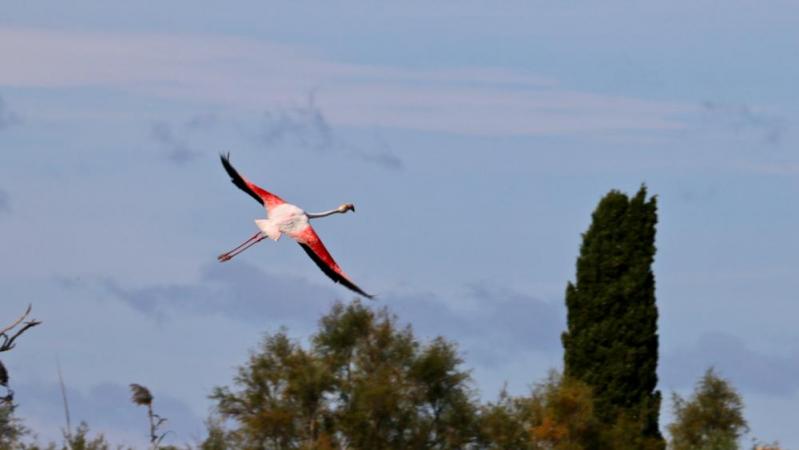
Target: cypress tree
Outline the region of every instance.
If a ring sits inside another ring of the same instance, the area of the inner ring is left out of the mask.
[[[617,427],[615,441],[621,428],[637,435],[628,438],[629,448],[663,448],[665,444],[659,430],[658,422],[661,394],[656,389],[658,352],[657,313],[654,276],[651,267],[655,253],[655,227],[657,220],[656,198],[647,199],[646,187],[642,186],[632,199],[618,191],[612,191],[602,198],[592,216],[592,223],[584,236],[576,266],[576,282],[568,284],[565,298],[568,311],[567,330],[563,334],[565,375],[582,380],[594,389],[596,415],[609,428]]]

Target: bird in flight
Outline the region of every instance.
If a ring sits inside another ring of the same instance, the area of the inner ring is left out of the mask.
[[[267,219],[255,219],[256,226],[260,229],[253,236],[237,247],[218,256],[219,262],[225,262],[267,237],[277,242],[283,233],[297,241],[307,254],[326,275],[336,282],[363,296],[372,299],[373,295],[368,294],[356,285],[334,260],[310,224],[310,220],[355,210],[354,205],[350,203],[346,203],[334,209],[318,213],[309,213],[254,184],[239,174],[231,164],[228,155],[221,154],[221,161],[233,184],[248,194],[265,207],[267,214]]]

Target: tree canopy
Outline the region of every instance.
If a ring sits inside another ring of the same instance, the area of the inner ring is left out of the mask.
[[[738,439],[748,428],[743,413],[743,403],[741,397],[728,381],[719,377],[711,367],[698,382],[692,395],[687,400],[674,392],[672,398],[675,421],[667,427],[671,436],[671,447],[675,450],[731,450],[738,449]]]
[[[289,338],[284,331],[267,335],[261,346],[239,370],[234,389],[226,387],[217,388],[212,396],[222,417],[235,421],[237,427],[228,434],[230,440],[245,448],[282,449],[317,448],[346,448],[369,449],[408,448],[445,449],[463,448],[477,439],[477,415],[469,374],[460,367],[462,362],[453,345],[442,338],[423,344],[416,339],[409,327],[398,327],[396,319],[384,309],[375,311],[356,301],[348,305],[337,304],[321,319],[319,332],[314,335],[308,349]]]

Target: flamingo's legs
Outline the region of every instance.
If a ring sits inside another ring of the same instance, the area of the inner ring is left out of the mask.
[[[227,261],[265,238],[261,232],[257,232],[257,233],[244,242],[242,244],[231,250],[218,256],[217,260],[218,259],[221,263]]]

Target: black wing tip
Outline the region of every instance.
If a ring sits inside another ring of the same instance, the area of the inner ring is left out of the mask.
[[[220,151],[220,159],[225,170],[233,177],[233,173],[232,175],[231,172],[236,172],[232,165],[230,161],[230,153],[221,153]]]
[[[352,291],[372,301],[376,296],[372,294],[368,294],[352,282],[329,268],[308,245],[302,243],[298,243],[308,255],[321,270],[333,281],[341,284]]]
[[[360,295],[368,299],[369,300],[375,300],[376,296],[377,295],[367,293],[355,285],[351,283],[347,283],[341,282],[341,284]]]
[[[355,289],[351,289],[356,292],[362,296],[370,300],[374,300],[377,296],[375,294],[371,294],[364,291],[360,288],[352,284]]]
[[[342,284],[343,284],[351,290],[370,300],[374,300],[376,296],[376,295],[371,294],[367,293],[357,286],[352,283],[346,283],[342,282]]]
[[[230,162],[230,153],[220,153],[220,159],[225,170],[230,177],[233,184],[256,200],[258,202],[263,205],[264,201],[260,196],[249,187],[244,179],[232,165]]]

